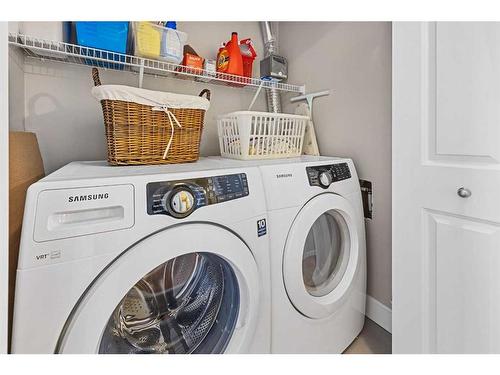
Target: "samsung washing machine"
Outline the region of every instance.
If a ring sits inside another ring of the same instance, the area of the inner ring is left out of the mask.
[[[231,168],[205,159],[193,164],[158,166],[112,167],[103,162],[79,162],[71,163],[31,186],[27,196],[17,276],[12,347],[15,353],[270,353],[270,278],[267,225],[264,193],[258,168]]]
[[[329,157],[305,156],[298,158],[244,162],[246,166],[260,166],[267,203],[270,238],[272,303],[272,353],[342,353],[360,332],[364,324],[366,292],[366,251],[364,217],[360,187],[353,160]],[[219,158],[220,163],[228,163]]]

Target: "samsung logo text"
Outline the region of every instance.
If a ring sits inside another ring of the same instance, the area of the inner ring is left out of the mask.
[[[278,178],[289,178],[293,177],[292,173],[284,173],[282,174],[278,174],[277,173],[276,178],[280,179]]]
[[[97,194],[79,195],[77,195],[68,197],[68,201],[69,203],[76,202],[99,200],[108,199],[109,197],[109,193],[101,193]]]

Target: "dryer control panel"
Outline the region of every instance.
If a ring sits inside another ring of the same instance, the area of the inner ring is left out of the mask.
[[[177,218],[182,218],[186,217],[199,208],[205,206],[228,201],[244,197],[249,195],[248,181],[245,173],[182,180],[170,181],[152,182],[147,184],[147,213],[150,215],[168,215]]]
[[[351,174],[347,163],[339,163],[341,164],[326,165],[318,166],[306,167],[306,170],[310,186],[317,186],[327,189],[332,183],[336,182],[351,178]]]

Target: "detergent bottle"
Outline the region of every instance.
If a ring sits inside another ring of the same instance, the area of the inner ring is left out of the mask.
[[[238,36],[237,32],[232,32],[231,40],[226,47],[228,52],[229,58],[229,62],[227,70],[227,74],[239,75],[239,76],[243,75],[243,61],[239,45]]]
[[[216,71],[219,72],[223,73],[227,73],[228,66],[229,62],[229,56],[228,51],[226,47],[226,43],[222,43],[218,51],[216,66]]]

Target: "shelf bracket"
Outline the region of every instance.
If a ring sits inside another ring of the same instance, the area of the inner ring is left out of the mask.
[[[139,77],[139,82],[138,87],[141,88],[142,88],[143,85],[144,71],[145,62],[144,59],[140,59]]]

